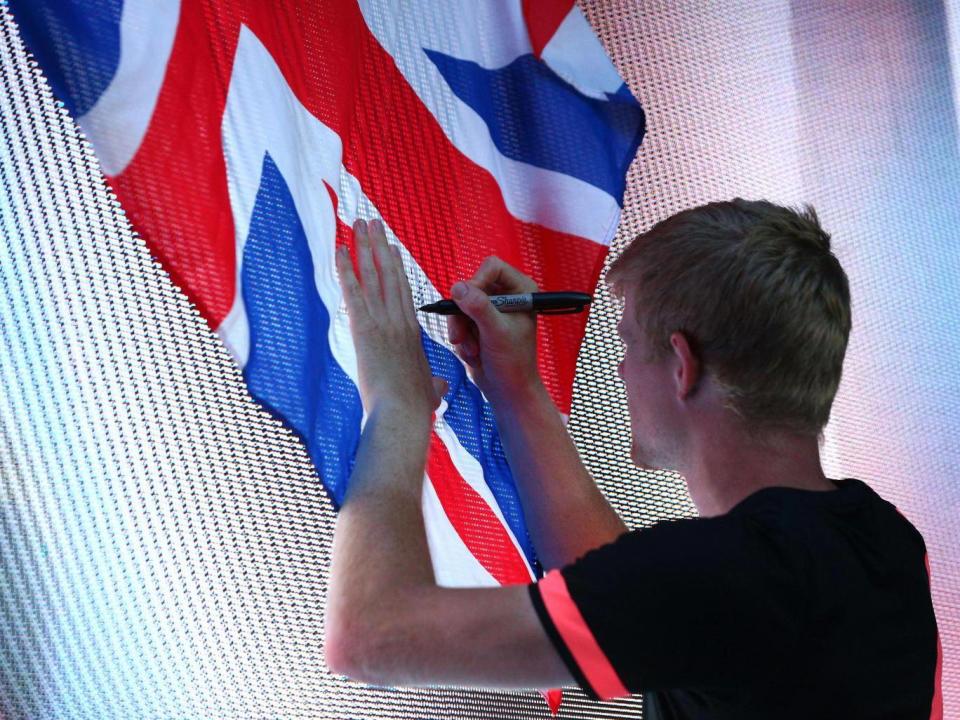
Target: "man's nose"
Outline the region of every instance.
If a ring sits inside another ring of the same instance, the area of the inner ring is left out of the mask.
[[[622,380],[623,378],[623,374],[624,362],[622,359],[621,361],[618,365],[618,375],[619,375]]]

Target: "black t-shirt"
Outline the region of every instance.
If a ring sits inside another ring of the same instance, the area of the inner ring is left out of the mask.
[[[606,699],[644,691],[644,717],[648,720],[683,718],[932,718],[939,703],[939,642],[930,593],[924,541],[916,529],[891,505],[858,479],[838,480],[834,492],[772,487],[755,492],[723,516],[662,522],[650,528],[626,533],[529,587],[533,604],[546,630],[580,686],[594,699]]]

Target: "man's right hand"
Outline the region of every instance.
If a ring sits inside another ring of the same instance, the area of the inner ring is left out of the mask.
[[[447,316],[448,334],[459,356],[468,364],[472,379],[492,403],[504,452],[519,494],[531,539],[545,569],[565,566],[595,547],[611,542],[628,529],[595,484],[578,453],[559,412],[539,376],[536,359],[536,316],[533,312],[500,313],[489,300],[489,295],[536,292],[540,289],[532,279],[495,256],[489,256],[467,282],[468,293],[461,298],[453,297],[467,316]]]
[[[465,315],[447,315],[448,338],[455,347],[458,356],[469,366],[471,378],[489,400],[504,399],[541,381],[538,372],[536,355],[537,345],[537,318],[533,312],[502,313],[495,308],[488,298],[492,295],[539,292],[539,287],[532,279],[496,256],[488,256],[471,279],[454,285],[451,295]],[[457,297],[457,290],[461,286],[467,290],[462,296]]]

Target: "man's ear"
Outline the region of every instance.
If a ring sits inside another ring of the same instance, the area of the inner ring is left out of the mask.
[[[670,337],[670,341],[676,362],[674,376],[678,399],[685,399],[695,392],[701,377],[702,367],[700,358],[693,349],[684,333],[675,330]]]

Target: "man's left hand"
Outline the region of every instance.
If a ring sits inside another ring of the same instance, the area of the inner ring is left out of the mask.
[[[341,246],[336,253],[336,265],[344,295],[358,361],[359,389],[364,409],[369,414],[379,406],[398,407],[417,415],[429,416],[435,411],[447,389],[447,381],[433,376],[423,351],[420,337],[421,329],[416,317],[409,283],[404,270],[399,249],[388,245],[383,224],[378,220],[366,221],[358,220],[353,224],[360,278],[354,273],[353,264],[346,246]]]

